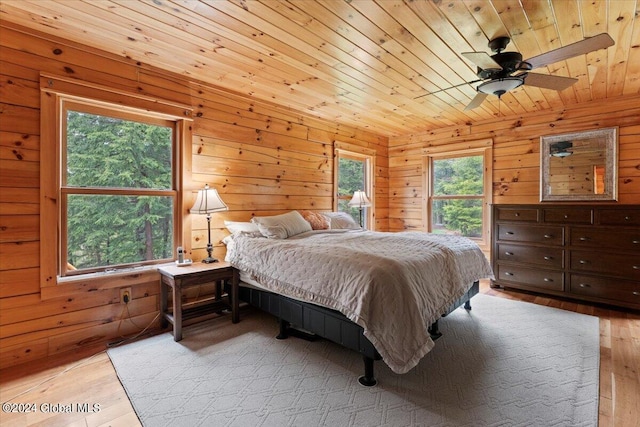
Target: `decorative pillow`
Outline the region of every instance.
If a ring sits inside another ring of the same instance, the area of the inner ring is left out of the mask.
[[[250,221],[257,225],[260,232],[267,238],[284,239],[305,232],[313,230],[311,226],[298,211],[292,211],[288,213],[279,215],[264,217],[255,217]]]
[[[349,214],[345,212],[328,212],[322,214],[330,219],[330,229],[362,229]]]
[[[302,210],[300,212],[304,219],[309,222],[313,230],[325,230],[330,228],[330,222],[329,218],[319,213],[314,212],[307,210]]]
[[[225,227],[229,230],[230,233],[241,232],[239,231],[246,232],[259,232],[258,226],[251,222],[239,222],[224,220]]]

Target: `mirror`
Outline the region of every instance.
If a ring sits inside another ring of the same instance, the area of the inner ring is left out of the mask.
[[[600,200],[613,201],[617,200],[617,161],[618,129],[615,127],[603,129],[541,137],[541,201],[591,201]]]

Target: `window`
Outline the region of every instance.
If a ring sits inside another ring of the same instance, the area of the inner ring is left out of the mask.
[[[373,203],[372,191],[373,187],[372,183],[373,155],[362,154],[338,149],[336,153],[336,206],[333,207],[338,211],[349,213],[357,223],[362,223],[363,227],[370,228],[373,216],[373,211],[372,207],[363,207],[362,212],[362,222],[360,217],[361,213],[359,207],[353,207],[348,204],[351,200],[355,191],[359,190],[364,191],[370,201]]]
[[[183,140],[190,138],[190,108],[145,96],[136,95],[72,79],[41,76],[41,155],[40,255],[41,288],[64,282],[90,277],[96,279],[104,271],[127,271],[131,267],[141,266],[173,260],[175,247],[182,244],[182,213],[183,199],[180,160],[185,154]],[[118,282],[114,281],[100,286],[116,286]]]
[[[62,275],[79,272],[169,259],[173,257],[174,238],[173,227],[176,193],[173,184],[175,121],[154,118],[139,114],[118,112],[108,108],[92,106],[69,101],[63,103],[63,130],[61,164],[61,192]]]
[[[490,156],[490,150],[486,149],[468,151],[463,153],[453,153],[445,155],[435,155],[428,157],[429,196],[427,209],[428,213],[428,230],[433,233],[461,235],[478,241],[482,245],[488,245],[488,208],[491,191],[491,175],[488,169],[491,163]]]

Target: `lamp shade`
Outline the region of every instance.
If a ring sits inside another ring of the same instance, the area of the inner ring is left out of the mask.
[[[190,210],[190,213],[199,214],[208,214],[214,212],[228,210],[227,205],[223,202],[218,193],[215,189],[209,188],[208,184],[206,184],[204,189],[199,190],[197,196],[196,200],[193,206]]]
[[[349,206],[354,207],[367,207],[371,206],[371,202],[370,201],[367,197],[364,191],[359,190],[354,192],[354,194],[352,198],[348,203]]]

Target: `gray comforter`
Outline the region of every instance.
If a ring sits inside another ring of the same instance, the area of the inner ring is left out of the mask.
[[[387,233],[368,231],[342,231],[334,232],[313,231],[282,240],[264,238],[241,233],[234,235],[228,246],[227,260],[235,267],[251,275],[252,279],[271,291],[295,298],[319,304],[339,311],[364,328],[364,334],[376,348],[387,365],[396,373],[405,373],[415,366],[422,357],[433,348],[434,344],[427,329],[449,306],[466,292],[474,281],[492,276],[492,270],[486,258],[475,242],[463,237],[416,232]]]

